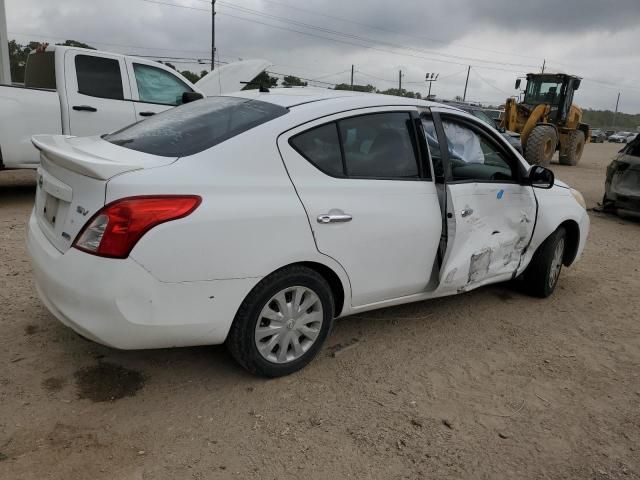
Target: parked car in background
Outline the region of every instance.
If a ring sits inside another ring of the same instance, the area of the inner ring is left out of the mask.
[[[632,132],[622,131],[610,136],[608,139],[609,142],[614,143],[627,143],[635,138],[636,136],[637,135]]]
[[[221,87],[233,92],[242,88],[241,80],[250,81],[268,65],[266,61],[252,60],[225,65],[201,79],[196,87],[178,72],[160,63],[135,57],[95,50],[61,46],[49,46],[30,53],[26,65],[24,86],[0,85],[0,169],[35,168],[39,165],[39,154],[30,142],[33,134],[59,134],[82,136],[108,133],[149,117],[172,107],[209,95],[220,94]]]
[[[606,129],[605,134],[607,138],[607,139],[612,135],[614,135],[616,133],[615,130],[607,130]]]
[[[505,130],[499,128],[500,116],[500,111],[485,109],[481,107],[461,102],[445,101],[445,104],[453,106],[469,113],[491,126],[497,129],[500,133],[519,153],[523,154],[522,144],[519,133]],[[499,112],[497,118],[494,117],[495,112]]]
[[[592,129],[591,132],[591,142],[594,143],[604,143],[604,142],[607,138],[605,134],[602,130],[598,129]]]
[[[106,136],[71,138],[59,135],[34,136],[33,141],[41,153],[35,206],[29,220],[28,243],[37,291],[44,304],[60,321],[90,339],[116,348],[131,349],[226,343],[233,357],[249,371],[266,376],[281,376],[302,368],[317,355],[336,317],[468,291],[487,284],[523,278],[523,285],[532,295],[547,297],[555,290],[562,266],[570,266],[582,253],[590,225],[582,195],[554,178],[551,170],[528,164],[497,130],[460,109],[414,99],[346,91],[289,88],[268,92],[244,91],[227,97],[213,97],[180,106]]]
[[[605,184],[605,192],[602,203],[604,210],[638,218],[640,218],[640,137],[636,137],[618,153],[607,169]]]

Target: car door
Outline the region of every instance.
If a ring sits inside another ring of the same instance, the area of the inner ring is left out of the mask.
[[[506,280],[512,276],[520,264],[522,256],[531,239],[537,212],[537,204],[532,187],[525,183],[526,170],[523,164],[497,133],[469,115],[443,111],[436,115],[436,123],[444,161],[446,188],[447,245],[440,274],[441,290],[463,291],[494,281]]]
[[[352,305],[356,307],[423,292],[429,288],[442,227],[437,195],[430,167],[421,163],[420,146],[416,143],[415,112],[388,107],[380,109],[370,109],[324,118],[297,128],[279,137],[278,143],[285,165],[308,216],[318,250],[338,261],[348,274],[352,291]]]
[[[126,58],[127,66],[131,76],[132,94],[137,121],[181,104],[183,92],[194,92],[193,88],[180,78],[170,69],[159,64],[152,65],[141,60]]]
[[[134,122],[135,118],[134,106],[131,100],[131,92],[125,64],[122,56],[100,53],[93,53],[83,50],[68,50],[65,55],[65,65],[66,93],[70,134],[78,136],[86,136],[107,133],[120,129]]]

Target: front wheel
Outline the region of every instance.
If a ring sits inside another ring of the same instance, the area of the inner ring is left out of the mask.
[[[523,284],[526,291],[531,295],[543,298],[550,296],[554,291],[557,285],[563,263],[566,244],[566,232],[564,228],[560,227],[543,242],[535,253],[531,261],[523,275]]]
[[[576,166],[581,159],[584,150],[585,142],[585,136],[583,132],[578,130],[574,130],[567,135],[566,145],[564,145],[560,156],[559,157],[559,162],[563,165]]]
[[[317,355],[329,333],[332,325],[334,308],[334,299],[327,281],[315,271],[303,266],[291,266],[276,272],[262,280],[249,294],[240,307],[230,330],[226,343],[228,349],[237,362],[250,372],[261,376],[276,377],[287,375],[304,367]]]
[[[531,132],[524,147],[525,157],[530,164],[535,165],[548,166],[556,150],[557,142],[557,136],[556,131],[552,126],[546,125],[537,125]]]

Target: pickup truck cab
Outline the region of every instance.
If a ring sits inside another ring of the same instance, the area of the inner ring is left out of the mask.
[[[40,161],[39,153],[31,144],[31,135],[44,133],[77,136],[85,136],[108,133],[183,103],[203,96],[203,92],[176,71],[160,63],[130,56],[94,50],[61,46],[49,46],[44,49],[32,52],[27,61],[24,85],[0,85],[0,169],[36,168]]]

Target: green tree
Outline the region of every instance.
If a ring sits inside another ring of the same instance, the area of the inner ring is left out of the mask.
[[[65,40],[65,42],[56,44],[56,45],[67,46],[73,47],[90,49],[92,50],[96,50],[95,48],[85,43],[74,40]]]
[[[276,87],[278,82],[278,78],[272,77],[265,71],[264,71],[259,74],[253,79],[246,84],[243,90],[253,90],[261,88],[269,88]]]
[[[24,83],[24,76],[27,59],[31,51],[32,51],[43,45],[43,42],[31,41],[26,44],[20,44],[14,40],[10,40],[8,43],[11,76],[12,82],[19,83]],[[73,40],[66,40],[65,42],[57,45],[72,46],[91,49],[95,50],[96,49],[84,43]]]
[[[283,78],[282,86],[286,87],[299,86],[308,86],[307,82],[302,81],[299,77],[294,76],[290,75],[288,75]]]
[[[408,91],[404,89],[400,90],[396,88],[392,88],[387,90],[378,92],[387,95],[391,95],[412,98],[421,99],[422,95],[418,92],[416,92]]]
[[[186,70],[180,72],[182,75],[192,83],[196,83],[201,77],[196,73]]]
[[[349,84],[344,83],[340,84],[337,84],[334,89],[337,90],[351,90],[360,92],[364,92],[371,93],[376,91],[375,87],[369,84],[367,85],[362,85],[354,84],[353,87]]]

